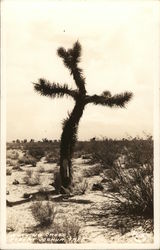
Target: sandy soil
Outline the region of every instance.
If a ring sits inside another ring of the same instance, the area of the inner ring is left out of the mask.
[[[76,195],[68,199],[55,202],[53,199],[54,195],[50,195],[49,199],[55,206],[58,212],[56,216],[55,221],[59,223],[63,222],[63,217],[66,216],[72,220],[76,220],[81,226],[80,232],[81,234],[81,243],[153,243],[153,233],[148,230],[148,226],[151,222],[149,220],[145,220],[139,217],[130,217],[117,215],[113,213],[114,205],[112,199],[107,196],[107,185],[103,184],[106,191],[91,191],[93,183],[99,183],[103,178],[99,176],[93,176],[86,178],[88,185],[87,191],[82,195]],[[52,187],[48,184],[53,181],[53,174],[46,171],[56,168],[56,164],[46,164],[43,158],[37,165],[37,167],[22,166],[22,171],[12,170],[12,174],[7,177],[7,190],[9,193],[7,196],[7,200],[12,201],[23,200],[23,194],[26,193],[38,191],[40,187],[44,187],[51,191]],[[8,243],[31,243],[34,241],[35,233],[35,228],[37,224],[32,215],[30,208],[33,201],[11,207],[7,207],[7,239]],[[31,169],[37,172],[41,165],[45,168],[45,172],[40,173],[41,184],[31,187],[24,183],[23,179],[26,174],[26,169]],[[86,163],[88,162],[79,158],[74,160],[74,171],[76,176],[83,177],[83,170],[94,167]],[[12,184],[15,179],[19,181],[19,185],[14,185]]]

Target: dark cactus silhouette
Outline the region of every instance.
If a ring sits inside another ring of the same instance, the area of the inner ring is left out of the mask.
[[[72,49],[65,50],[63,47],[58,48],[57,52],[58,56],[62,58],[65,66],[69,69],[71,75],[72,75],[76,85],[78,89],[73,89],[69,88],[67,84],[61,85],[58,83],[51,83],[43,78],[39,79],[38,83],[34,83],[34,89],[42,95],[52,97],[50,98],[59,97],[63,97],[64,95],[72,97],[75,101],[75,105],[73,110],[66,120],[63,123],[63,131],[61,136],[60,153],[60,171],[62,190],[70,189],[72,185],[73,174],[72,165],[72,160],[74,147],[77,140],[77,133],[78,125],[83,113],[84,109],[87,104],[92,103],[96,105],[101,105],[111,107],[119,107],[123,108],[127,102],[131,99],[133,93],[126,92],[112,96],[109,91],[105,91],[100,95],[93,95],[91,96],[86,94],[87,92],[85,86],[85,79],[82,72],[82,69],[77,66],[80,61],[81,53],[81,45],[77,40],[74,44]]]

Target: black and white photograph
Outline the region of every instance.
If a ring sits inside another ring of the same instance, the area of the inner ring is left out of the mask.
[[[160,2],[156,0],[98,0],[79,0],[75,1],[63,0],[2,0],[1,5],[1,188],[1,249],[156,249],[160,249],[160,202],[159,198],[160,180],[159,116],[160,62]]]

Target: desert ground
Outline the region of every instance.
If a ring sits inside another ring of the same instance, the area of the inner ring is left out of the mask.
[[[77,151],[73,160],[73,167],[75,187],[74,191],[72,195],[62,195],[56,192],[57,186],[55,176],[59,169],[58,164],[52,154],[52,161],[47,160],[46,153],[37,157],[35,165],[32,157],[27,162],[24,158],[29,156],[28,150],[21,144],[12,143],[7,146],[6,174],[7,182],[6,192],[7,206],[7,226],[6,230],[8,243],[89,243],[153,243],[153,216],[145,216],[142,211],[134,212],[128,212],[127,208],[120,210],[121,205],[125,204],[125,196],[116,189],[109,181],[111,169],[102,167],[102,163],[99,159],[94,161],[91,152]],[[124,172],[129,174],[129,168]],[[125,164],[121,164],[123,170]],[[47,209],[51,209],[49,213]],[[46,222],[47,215],[49,217]]]

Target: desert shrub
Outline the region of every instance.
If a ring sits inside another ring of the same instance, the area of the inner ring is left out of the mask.
[[[66,218],[65,218],[62,224],[63,225],[57,225],[56,230],[57,231],[59,232],[57,233],[62,235],[62,241],[65,241],[62,243],[79,243],[80,239],[80,226],[78,222],[79,221],[73,220],[74,219],[69,220]]]
[[[144,139],[138,137],[132,138],[131,137],[130,141],[126,141],[126,144],[123,148],[122,152],[126,157],[126,161],[125,163],[126,167],[139,167],[145,164],[149,164],[153,165],[153,141],[152,136],[149,136],[149,135]]]
[[[118,199],[118,195],[114,195],[119,203],[121,204],[120,209],[125,213],[136,214],[140,214],[144,216],[153,217],[153,141],[151,136],[148,136],[144,139],[138,137],[120,140],[121,141],[111,141],[111,146],[109,150],[113,150],[117,158],[113,157],[110,163],[110,173],[104,170],[105,180],[107,178],[109,186],[109,190],[113,192],[118,192],[123,199]],[[103,166],[107,166],[109,162],[108,160],[108,156],[104,157],[103,149],[99,154],[100,160],[102,157]],[[108,145],[109,141],[105,141],[104,144]],[[123,157],[123,165],[121,161]],[[115,143],[116,147],[112,145]],[[106,150],[106,155],[108,154]]]
[[[56,210],[54,205],[51,202],[47,201],[48,202],[42,201],[35,201],[30,207],[32,214],[36,222],[40,224],[38,225],[43,227],[46,226],[50,226],[53,222],[56,214]]]
[[[23,198],[27,198],[26,199],[30,197],[31,195],[32,194],[24,193],[23,196]]]
[[[40,187],[38,191],[38,192],[44,194],[42,193],[46,193],[48,189],[45,187]]]
[[[86,179],[84,179],[80,178],[79,180],[74,182],[73,193],[78,195],[83,194],[85,194],[86,190],[87,192],[88,187],[88,183]]]
[[[102,172],[102,168],[101,165],[96,164],[90,167],[88,167],[88,168],[83,170],[83,174],[85,177],[89,177],[93,176],[98,175]]]
[[[73,181],[71,189],[71,192],[75,195],[80,195],[85,194],[88,189],[89,189],[89,185],[87,179],[82,177],[81,175],[79,176],[75,174],[73,174]]]
[[[8,159],[17,160],[19,156],[18,152],[15,150],[9,150],[8,152],[7,150],[6,156]]]
[[[7,158],[6,163],[8,166],[13,166],[17,165],[17,161],[16,160],[8,159]]]
[[[99,182],[101,183],[98,182],[94,183],[92,187],[92,191],[100,191],[104,190],[104,188],[101,182]]]
[[[18,160],[18,163],[22,165],[31,165],[35,167],[37,162],[35,158],[31,156],[27,155],[28,156],[24,156]]]
[[[6,171],[6,175],[8,175],[8,176],[12,174],[12,173],[11,169],[8,169],[7,167]]]
[[[42,148],[39,144],[32,142],[34,143],[28,143],[26,147],[27,153],[28,155],[33,157],[34,158],[38,161],[45,155],[45,150],[44,152],[43,146]]]
[[[58,151],[56,150],[52,151],[54,152],[48,152],[45,157],[46,162],[49,163],[58,163],[59,159]]]
[[[23,170],[20,166],[16,165],[17,166],[13,166],[12,169],[12,170],[23,171]]]
[[[92,155],[90,154],[84,154],[80,157],[82,157],[82,159],[86,160],[87,158],[87,160],[92,158]]]
[[[7,234],[8,233],[12,232],[17,231],[17,226],[18,228],[17,221],[15,218],[15,216],[14,218],[12,214],[7,217],[6,230]]]
[[[26,172],[26,176],[24,176],[23,180],[27,185],[32,186],[39,185],[40,183],[40,174],[36,172],[34,172],[31,170],[27,170]]]
[[[69,220],[65,217],[63,220],[63,222],[58,223],[54,223],[53,227],[54,228],[44,233],[38,234],[34,241],[34,243],[50,243],[50,244],[54,243],[63,244],[76,243],[80,243],[81,239],[80,226],[79,222],[73,218],[71,219],[73,220]]]
[[[104,169],[108,169],[112,167],[117,159],[119,159],[123,157],[125,158],[125,167],[134,167],[141,166],[144,164],[148,163],[152,164],[153,162],[153,141],[152,136],[146,134],[145,138],[136,137],[134,138],[130,137],[126,139],[124,138],[120,140],[114,139],[116,140],[110,139],[96,140],[92,140],[88,142],[78,142],[76,149],[80,148],[86,154],[91,154],[90,160],[87,162],[91,164],[97,163],[100,163]]]
[[[37,170],[38,172],[43,173],[45,172],[45,168],[43,166],[39,166]]]
[[[101,164],[103,168],[111,168],[109,167],[113,166],[114,162],[118,157],[120,155],[121,147],[119,147],[119,141],[114,140],[104,139],[105,140],[97,141],[90,141],[90,146],[88,149],[88,153],[92,154],[92,156],[90,160],[90,164],[100,163]]]
[[[153,165],[147,164],[135,169],[130,169],[133,171],[128,171],[118,166],[114,166],[114,171],[116,175],[116,178],[111,180],[110,181],[111,187],[113,184],[113,189],[115,189],[115,180],[116,182],[116,190],[120,195],[123,199],[119,199],[117,196],[115,197],[120,204],[120,210],[125,213],[131,214],[142,215],[151,218],[153,217]]]

